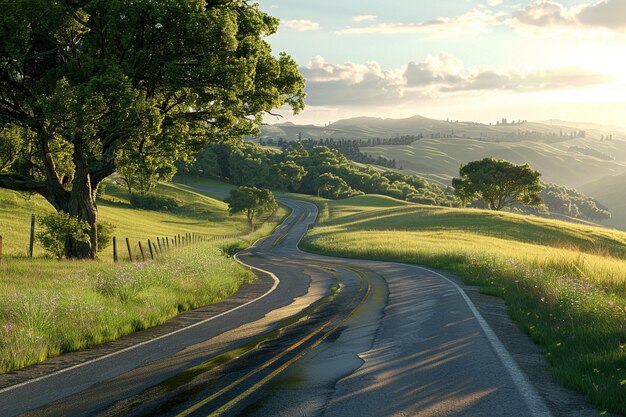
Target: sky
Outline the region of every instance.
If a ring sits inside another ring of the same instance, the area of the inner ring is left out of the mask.
[[[322,125],[343,118],[364,116],[400,118],[416,115],[440,119],[492,122],[506,117],[510,120],[540,120],[555,119],[601,123],[626,127],[626,0],[418,0],[259,0],[260,9],[281,19],[279,31],[268,39],[275,53],[285,51],[296,60],[307,82],[307,109],[295,118],[283,108],[283,118],[268,118],[269,123],[289,121]]]

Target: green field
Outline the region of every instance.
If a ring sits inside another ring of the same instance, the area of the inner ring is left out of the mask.
[[[36,247],[34,259],[26,257],[31,212],[38,216],[50,211],[47,203],[38,197],[27,200],[17,193],[0,189],[0,232],[3,236],[5,253],[0,269],[0,372],[11,371],[65,352],[84,348],[115,339],[132,332],[162,323],[183,311],[216,302],[235,293],[241,284],[254,279],[254,275],[227,256],[227,252],[250,245],[256,239],[271,232],[287,211],[283,209],[251,234],[243,216],[228,216],[225,203],[207,197],[179,184],[161,184],[155,192],[181,201],[181,207],[168,213],[132,209],[122,189],[109,185],[106,195],[99,202],[100,218],[116,225],[115,235],[120,239],[127,237],[133,242],[134,257],[137,257],[137,241],[167,236],[171,238],[176,234],[195,233],[211,237],[230,237],[181,248],[172,248],[153,262],[129,263],[122,249],[121,263],[114,265],[110,247],[103,251],[97,261],[59,261],[48,258],[40,247]]]
[[[458,275],[467,283],[481,286],[483,292],[502,297],[506,300],[511,315],[525,332],[542,346],[551,365],[556,380],[586,393],[592,401],[603,409],[626,414],[626,233],[527,216],[476,210],[451,209],[417,205],[379,196],[362,196],[340,201],[316,202],[321,209],[320,223],[303,240],[303,247],[314,252],[338,256],[395,261],[429,266],[448,270]]]

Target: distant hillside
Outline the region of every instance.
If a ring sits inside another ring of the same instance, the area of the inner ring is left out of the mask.
[[[442,185],[448,185],[452,177],[457,176],[460,164],[488,156],[492,156],[518,163],[528,163],[542,172],[545,181],[576,188],[587,183],[626,172],[626,128],[611,127],[594,124],[552,120],[536,122],[517,121],[513,122],[502,121],[491,125],[469,122],[443,121],[416,116],[406,119],[387,119],[364,117],[341,120],[324,127],[289,123],[262,127],[262,139],[286,140],[331,138],[336,139],[359,139],[365,142],[378,138],[391,138],[421,134],[424,138],[409,145],[383,145],[368,147],[361,147],[361,151],[374,158],[382,157],[391,160],[408,173],[415,173]]]
[[[592,196],[600,201],[608,207],[612,213],[612,219],[602,223],[610,226],[626,230],[626,172],[620,175],[607,176],[579,187],[581,191],[588,195]]]
[[[626,140],[626,128],[611,127],[585,123],[581,123],[552,120],[537,122],[515,122],[486,124],[464,121],[464,122],[436,120],[420,116],[414,116],[406,119],[385,119],[373,117],[362,117],[340,120],[327,126],[299,125],[290,122],[272,125],[263,126],[261,136],[276,139],[281,137],[287,140],[297,140],[300,136],[304,138],[319,139],[331,138],[340,139],[361,139],[393,137],[397,135],[416,135],[422,133],[426,138],[435,135],[474,138],[495,141],[517,141],[531,137],[538,140],[542,139],[542,135],[552,135],[546,140],[553,143],[568,139],[564,135],[584,133],[587,138],[599,140],[603,136],[613,135],[614,139]]]
[[[606,225],[626,230],[626,128],[587,123],[552,120],[531,122],[521,121],[502,121],[492,124],[435,120],[419,116],[404,119],[388,119],[364,117],[341,120],[324,127],[289,123],[262,127],[263,141],[273,140],[322,139],[356,139],[360,143],[359,151],[364,153],[370,160],[376,160],[380,157],[394,162],[403,174],[416,174],[442,186],[450,185],[451,179],[458,175],[459,165],[492,155],[519,164],[528,163],[540,171],[544,181],[578,189],[584,193],[595,198],[610,209],[613,217]],[[408,136],[423,137],[407,145],[397,145],[385,140]],[[380,143],[376,147],[366,145]]]

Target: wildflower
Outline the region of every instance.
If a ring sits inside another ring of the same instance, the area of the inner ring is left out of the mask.
[[[156,29],[162,29],[163,27],[164,26],[160,23],[156,23],[155,26]]]

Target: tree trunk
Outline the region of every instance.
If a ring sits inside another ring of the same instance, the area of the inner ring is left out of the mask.
[[[68,237],[65,250],[67,259],[94,259],[97,253],[98,248],[97,241],[97,217],[96,190],[92,185],[89,173],[80,178],[77,176],[74,181],[73,185],[65,211],[69,214],[89,224],[90,228],[90,243],[78,242],[70,237]]]
[[[254,216],[255,215],[254,211],[248,211],[247,216],[249,223],[251,231],[254,231],[254,226],[253,222]]]

